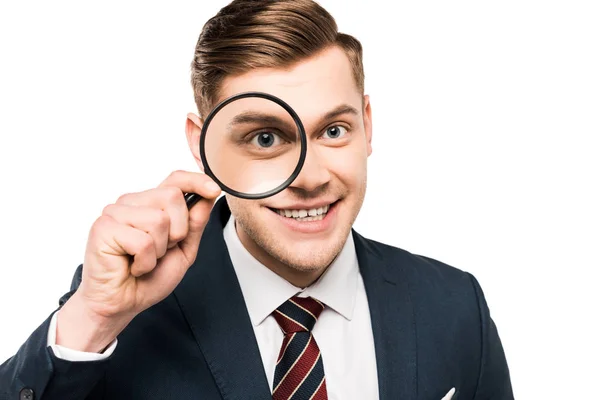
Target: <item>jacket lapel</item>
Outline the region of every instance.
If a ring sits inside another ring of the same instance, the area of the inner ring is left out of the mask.
[[[414,311],[410,296],[407,280],[409,274],[401,273],[402,265],[395,266],[399,272],[393,271],[373,242],[368,241],[353,230],[353,235],[361,273],[364,283],[369,305],[376,354],[379,390],[380,400],[387,400],[398,399],[409,400],[417,398],[416,363],[416,335]],[[407,278],[398,280],[397,274]]]
[[[243,399],[272,399],[257,343],[241,290],[224,241],[222,231],[230,215],[224,196],[216,202],[205,230],[196,260],[174,292],[176,298],[211,371],[224,400]],[[393,271],[377,247],[353,230],[353,235],[361,273],[368,299],[377,360],[379,392],[380,400],[415,400],[417,395],[416,366],[416,336],[414,312],[406,279],[398,279],[397,274],[408,278],[408,274],[402,274],[402,265],[395,266],[400,272]]]
[[[264,371],[259,350],[243,296],[224,241],[222,230],[229,217],[230,213],[224,197],[219,199],[214,207],[202,238],[196,260],[174,292],[176,298],[213,375],[215,381],[224,400],[243,399],[271,399],[271,393]]]

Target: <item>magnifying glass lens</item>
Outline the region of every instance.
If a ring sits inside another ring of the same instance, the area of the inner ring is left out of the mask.
[[[281,105],[274,101],[259,97],[243,97],[227,103],[214,114],[205,129],[204,144],[205,162],[213,176],[230,191],[236,192],[242,196],[253,196],[266,193],[281,187],[293,176],[302,159],[302,143],[300,130],[291,114]]]

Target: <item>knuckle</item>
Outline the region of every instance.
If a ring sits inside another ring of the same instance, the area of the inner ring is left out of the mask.
[[[114,210],[116,206],[116,204],[109,204],[104,207],[102,211],[102,216],[105,216],[112,215]]]
[[[139,253],[146,253],[150,251],[154,248],[154,242],[151,236],[147,234],[146,234],[141,237],[140,238],[137,244],[138,249]]]
[[[166,187],[164,188],[165,194],[165,196],[169,204],[170,203],[180,203],[183,199],[183,195],[181,190],[175,187]]]
[[[188,218],[188,214],[187,209],[181,209],[181,215],[179,215],[177,220],[182,222],[170,226],[169,238],[171,241],[178,242],[186,238],[188,234],[189,227]]]
[[[183,170],[175,170],[171,172],[165,181],[165,183],[173,182],[177,182],[180,181],[185,173]]]
[[[203,230],[205,227],[208,221],[206,220],[208,219],[203,216],[198,216],[191,220],[190,221],[190,227],[196,231]]]
[[[119,196],[116,202],[116,204],[124,204],[128,203],[132,195],[131,193],[127,193],[125,194],[121,194],[123,195]]]
[[[89,239],[94,240],[94,241],[102,237],[103,233],[107,231],[111,227],[113,222],[112,218],[106,215],[101,215],[95,220],[90,229],[89,234]]]
[[[167,212],[163,210],[156,210],[158,211],[153,214],[153,223],[155,227],[156,225],[157,230],[161,232],[167,230],[170,224],[170,220],[169,216]]]
[[[156,261],[161,258],[166,254],[168,250],[167,246],[162,246],[164,247],[156,248]]]
[[[151,220],[149,224],[148,234],[152,237],[155,241],[156,250],[159,250],[162,242],[167,240],[169,233],[170,220],[168,215],[165,211],[159,210],[152,213]]]
[[[175,178],[180,177],[184,174],[184,171],[180,169],[179,169],[171,172],[170,176]]]
[[[187,234],[187,232],[185,228],[181,228],[183,229],[176,230],[172,230],[170,233],[170,237],[171,241],[178,242],[179,242],[186,238]]]
[[[103,214],[97,218],[92,227],[92,230],[97,231],[105,229],[110,225],[111,225],[113,220],[110,216],[106,215]]]

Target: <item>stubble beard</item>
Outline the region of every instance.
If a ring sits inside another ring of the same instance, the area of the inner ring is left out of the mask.
[[[288,268],[301,272],[324,270],[332,263],[342,250],[345,244],[364,201],[366,190],[366,176],[357,192],[357,196],[349,210],[343,210],[350,215],[344,216],[335,228],[333,234],[317,248],[313,245],[302,245],[302,243],[282,243],[281,238],[271,232],[267,224],[259,218],[253,217],[252,209],[246,207],[237,199],[226,198],[238,225],[252,242],[252,246],[265,255],[279,262]],[[348,203],[343,206],[348,207]]]

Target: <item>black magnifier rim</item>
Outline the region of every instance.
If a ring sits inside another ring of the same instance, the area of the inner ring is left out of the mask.
[[[220,186],[222,190],[234,196],[245,199],[261,199],[272,196],[280,192],[289,186],[298,176],[304,164],[307,151],[307,141],[305,129],[297,113],[285,102],[276,96],[262,92],[250,91],[252,92],[245,92],[234,95],[220,102],[208,115],[201,129],[199,148],[201,160],[205,168],[205,173],[209,176]],[[286,110],[292,117],[300,134],[301,147],[299,161],[289,178],[277,187],[267,192],[252,194],[240,192],[233,189],[221,182],[211,169],[206,157],[205,148],[205,141],[207,130],[214,116],[225,106],[236,100],[249,97],[256,97],[266,99],[274,102]]]

